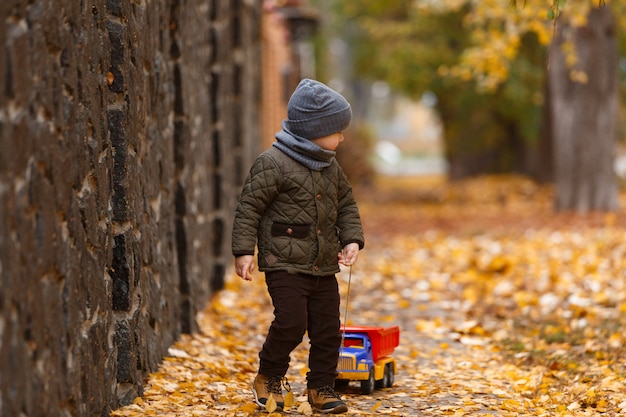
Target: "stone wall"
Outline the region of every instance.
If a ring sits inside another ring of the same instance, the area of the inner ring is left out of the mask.
[[[108,416],[110,409],[129,403],[142,392],[142,380],[157,367],[162,357],[181,332],[196,331],[195,316],[213,292],[223,286],[225,271],[232,261],[229,240],[235,197],[257,149],[260,78],[260,0],[1,0],[0,13],[0,111],[0,416]]]

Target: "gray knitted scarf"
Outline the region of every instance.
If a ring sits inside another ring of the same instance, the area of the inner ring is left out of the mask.
[[[288,130],[283,123],[283,130],[279,131],[275,136],[277,140],[273,145],[292,158],[308,168],[316,171],[320,171],[324,168],[330,166],[332,160],[335,156],[336,152],[324,149],[307,139],[294,134]]]

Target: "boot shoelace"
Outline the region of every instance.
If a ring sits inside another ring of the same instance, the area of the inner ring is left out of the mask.
[[[270,393],[278,394],[282,394],[282,386],[289,392],[291,390],[290,386],[286,377],[281,377],[277,376],[275,377],[271,377],[267,379],[265,383],[266,385],[266,391]]]
[[[323,398],[336,398],[340,400],[341,400],[341,398],[339,394],[335,392],[333,388],[330,386],[325,386],[319,389],[318,390],[318,395]]]

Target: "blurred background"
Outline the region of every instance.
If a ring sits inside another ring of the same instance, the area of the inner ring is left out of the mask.
[[[521,174],[541,183],[555,183],[555,209],[585,212],[596,210],[616,210],[619,185],[626,174],[624,151],[624,103],[626,66],[621,2],[567,2],[538,1],[404,0],[269,0],[265,2],[264,47],[266,94],[264,113],[265,137],[270,143],[280,124],[288,98],[300,77],[317,78],[343,93],[352,103],[355,117],[339,155],[353,182],[369,182],[375,173],[398,175],[442,175],[453,181],[488,174]]]

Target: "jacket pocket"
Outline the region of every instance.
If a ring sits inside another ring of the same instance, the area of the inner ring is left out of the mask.
[[[303,239],[309,237],[311,232],[311,227],[308,225],[294,225],[283,223],[273,222],[271,228],[271,232],[272,236],[276,237],[281,236],[289,237],[299,239]]]

